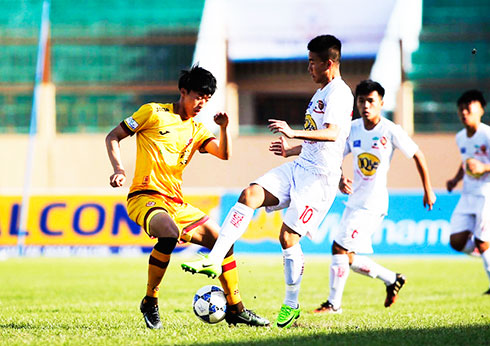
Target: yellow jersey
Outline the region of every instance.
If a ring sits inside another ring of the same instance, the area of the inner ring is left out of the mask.
[[[210,140],[215,138],[214,134],[192,118],[183,121],[179,115],[174,113],[173,104],[147,103],[132,115],[121,122],[121,126],[131,135],[137,133],[137,152],[134,178],[130,190],[129,196],[145,192],[161,194],[182,203],[182,173],[197,149],[204,152],[203,146]]]

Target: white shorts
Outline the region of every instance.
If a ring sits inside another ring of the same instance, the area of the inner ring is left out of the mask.
[[[372,236],[380,227],[385,215],[380,213],[364,209],[357,209],[346,206],[341,219],[338,233],[334,236],[334,241],[342,247],[350,252],[359,253],[373,253],[372,242]]]
[[[287,208],[282,221],[290,228],[302,236],[307,235],[311,239],[329,210],[335,198],[338,187],[338,182],[334,186],[328,185],[328,181],[327,176],[311,173],[293,161],[286,163],[271,170],[264,175],[254,181],[252,184],[258,184],[277,198],[279,199],[279,203],[274,206],[266,207],[266,211],[270,212]]]
[[[477,239],[486,242],[490,241],[490,198],[483,196],[479,196],[467,194],[462,194],[454,211],[453,212],[450,222],[451,228],[451,234],[467,231],[471,231]]]

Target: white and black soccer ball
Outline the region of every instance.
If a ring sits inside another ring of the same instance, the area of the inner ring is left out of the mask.
[[[208,285],[199,289],[194,296],[193,303],[193,311],[198,318],[207,323],[214,324],[220,322],[225,318],[227,301],[224,292],[220,287],[213,285]]]

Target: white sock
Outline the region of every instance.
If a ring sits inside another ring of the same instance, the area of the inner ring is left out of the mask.
[[[231,209],[224,221],[220,231],[219,236],[216,242],[208,256],[209,259],[216,263],[221,263],[232,246],[243,234],[247,228],[253,216],[254,211],[255,210],[241,203],[237,202]]]
[[[490,248],[489,248],[481,254],[481,258],[483,259],[484,268],[486,272],[489,279],[490,281]]]
[[[283,249],[283,256],[284,272],[286,287],[286,293],[284,301],[284,304],[289,306],[293,308],[298,308],[299,302],[298,298],[304,269],[304,258],[302,250],[299,243],[287,249]]]
[[[353,262],[351,265],[351,269],[357,273],[374,278],[378,278],[383,281],[387,285],[393,284],[396,280],[396,273],[393,272],[371,260],[371,259],[365,256],[355,255]]]
[[[467,241],[463,249],[462,248],[462,252],[467,254],[470,255],[472,254],[475,249],[476,245],[475,246],[474,236],[472,235]]]
[[[334,307],[337,310],[341,305],[342,297],[344,289],[349,273],[349,258],[347,254],[341,254],[339,255],[332,255],[332,261],[330,267],[330,292],[328,300]]]

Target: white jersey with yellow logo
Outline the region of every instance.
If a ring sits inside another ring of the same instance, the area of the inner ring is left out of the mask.
[[[468,137],[465,129],[458,132],[456,136],[456,141],[461,154],[463,163],[465,163],[468,159],[473,158],[478,160],[485,164],[490,164],[490,126],[481,123],[476,132],[472,137]],[[465,173],[463,183],[463,193],[475,195],[485,195],[490,197],[490,173],[486,173],[482,175],[478,176],[473,175],[465,169]]]
[[[353,98],[352,92],[345,82],[340,77],[336,77],[322,89],[318,89],[311,100],[306,110],[304,130],[317,130],[324,129],[326,124],[336,124],[340,129],[339,136],[335,142],[330,142],[304,141],[301,153],[296,162],[307,170],[314,173],[328,176],[332,184],[337,184],[341,173],[341,165],[343,158],[343,153],[346,139],[349,133],[352,118]]]
[[[346,205],[352,208],[361,208],[384,214],[386,214],[388,209],[388,204],[387,175],[395,147],[401,150],[406,157],[412,158],[418,150],[418,146],[399,125],[397,125],[385,118],[381,118],[380,122],[371,130],[365,130],[362,119],[357,119],[352,122],[351,131],[345,147],[344,156],[349,153],[353,154],[354,177],[353,180],[353,192],[349,197]]]

